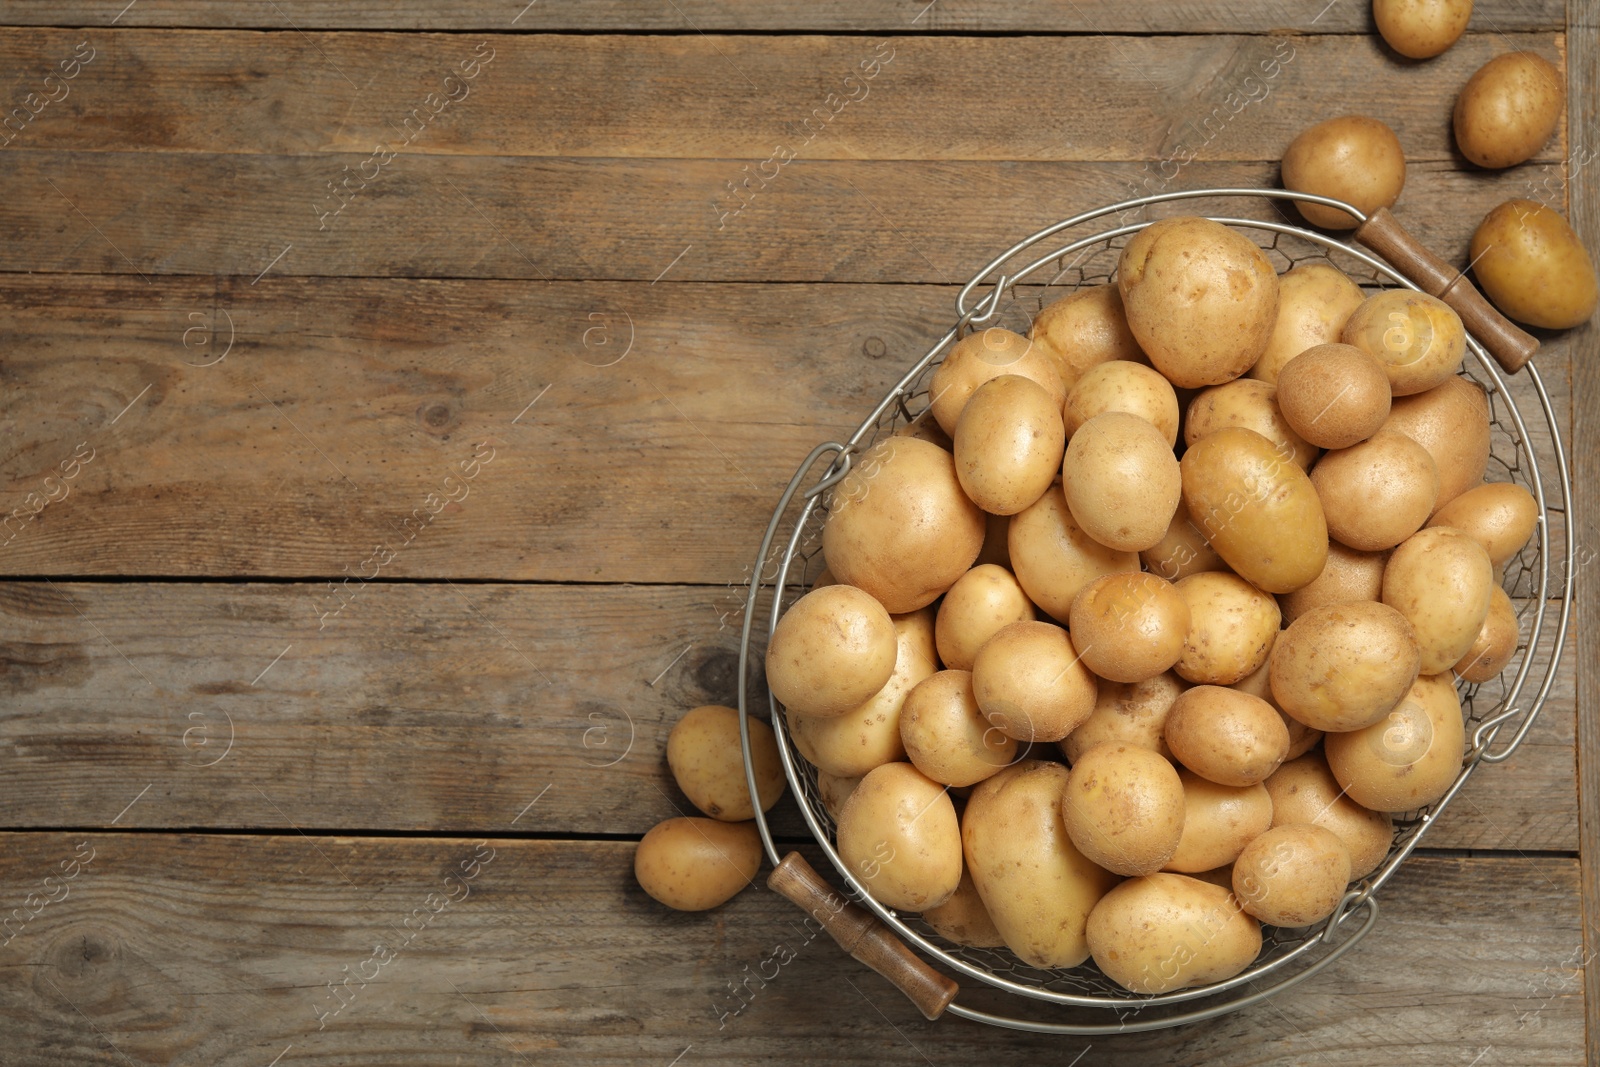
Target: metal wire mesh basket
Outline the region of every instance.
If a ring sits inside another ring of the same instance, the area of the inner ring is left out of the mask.
[[[1570,484],[1557,418],[1536,367],[1506,374],[1479,338],[1469,333],[1464,374],[1484,388],[1491,408],[1491,455],[1488,480],[1521,483],[1540,505],[1535,536],[1504,570],[1504,586],[1518,608],[1521,644],[1508,668],[1491,681],[1459,688],[1470,743],[1459,775],[1445,796],[1429,807],[1395,816],[1395,837],[1384,863],[1350,890],[1327,921],[1302,929],[1263,928],[1263,949],[1251,966],[1227,981],[1156,995],[1131,995],[1089,963],[1072,969],[1044,970],[1025,964],[1007,949],[973,949],[950,942],[915,915],[899,914],[874,900],[833,848],[835,823],[821,800],[815,768],[796,750],[781,708],[764,685],[742,685],[739,710],[748,772],[750,696],[769,708],[786,775],[805,822],[855,900],[870,910],[893,935],[945,970],[1050,1007],[1056,1019],[1019,1018],[952,1001],[954,986],[937,1006],[959,1016],[1005,1027],[1066,1034],[1129,1032],[1186,1024],[1245,1007],[1309,977],[1351,949],[1377,923],[1377,895],[1480,764],[1507,760],[1526,736],[1552,687],[1569,620],[1574,536],[1568,517]],[[1076,289],[1112,281],[1120,251],[1132,235],[1156,219],[1151,210],[1201,197],[1213,205],[1234,197],[1291,199],[1284,190],[1192,190],[1128,201],[1079,215],[1037,232],[1001,254],[959,291],[954,325],[913,365],[845,442],[822,443],[802,462],[774,511],[747,593],[740,657],[742,680],[750,681],[750,656],[759,653],[782,611],[809,588],[822,569],[821,536],[833,487],[847,474],[853,457],[921,416],[929,405],[928,382],[949,347],[971,328],[1004,325],[1025,335],[1034,316],[1046,305]],[[1327,235],[1269,217],[1255,219],[1208,215],[1255,238],[1279,272],[1309,262],[1329,262],[1368,290],[1394,287],[1421,288],[1383,258]],[[766,817],[757,812],[758,827],[772,863],[782,866]],[[800,484],[825,456],[832,462],[803,493]],[[1337,200],[1294,194],[1292,199],[1319,201],[1367,217]]]

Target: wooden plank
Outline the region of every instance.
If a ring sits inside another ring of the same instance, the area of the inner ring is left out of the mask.
[[[390,153],[585,158],[697,158],[766,162],[768,179],[789,159],[1117,161],[1178,159],[1276,161],[1300,129],[1330,114],[1321,94],[1329,84],[1341,84],[1338,110],[1379,116],[1394,128],[1412,162],[1452,162],[1450,124],[1441,121],[1460,86],[1487,59],[1510,48],[1534,50],[1562,63],[1560,35],[1483,33],[1467,36],[1436,62],[1419,64],[1394,56],[1377,36],[1039,37],[631,36],[375,34],[152,31],[99,38],[88,30],[10,30],[0,33],[0,69],[47,72],[85,39],[94,57],[12,144],[55,151],[174,152],[267,155],[358,153],[350,189],[408,164]],[[1559,132],[1536,158],[1546,163],[1563,159],[1565,140]],[[1094,79],[1094,107],[1083,107],[1083,78]],[[324,170],[338,183],[342,161]]]
[[[899,994],[804,925],[790,903],[756,888],[709,914],[671,913],[648,899],[632,880],[632,842],[327,838],[38,833],[4,835],[0,869],[5,899],[20,903],[84,843],[77,872],[0,954],[0,1012],[10,1046],[39,1067],[117,1063],[302,1064],[617,1064],[822,1062],[858,1065],[1065,1062],[1122,1065],[1168,1062],[1248,1065],[1486,1062],[1513,1065],[1582,1063],[1577,861],[1560,858],[1418,856],[1385,892],[1380,927],[1329,970],[1262,1005],[1182,1030],[1086,1039],[1020,1034],[951,1019],[927,1024]],[[965,990],[971,1001],[1023,1014],[1028,1002]],[[1537,897],[1538,919],[1505,901]]]

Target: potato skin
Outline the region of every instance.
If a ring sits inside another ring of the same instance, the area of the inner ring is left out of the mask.
[[[1069,392],[1063,410],[1064,427],[1069,438],[1088,420],[1107,411],[1120,411],[1139,416],[1154,425],[1164,436],[1170,449],[1176,442],[1180,420],[1179,406],[1173,386],[1159,373],[1143,363],[1115,361],[1101,364],[1088,370]]]
[[[1002,947],[1005,943],[977,892],[969,870],[964,870],[956,891],[945,903],[923,909],[922,918],[944,937],[953,942],[970,947],[991,948]]]
[[[1251,378],[1275,385],[1282,367],[1291,359],[1310,348],[1326,343],[1337,342],[1349,317],[1365,298],[1363,291],[1341,271],[1327,263],[1307,263],[1292,269],[1279,277],[1279,309],[1266,349],[1248,373]]]
[[[1192,874],[1211,870],[1234,862],[1247,844],[1270,826],[1273,818],[1273,802],[1263,783],[1238,788],[1214,783],[1180,766],[1179,773],[1184,793],[1185,813],[1183,833],[1177,850],[1165,866],[1165,870]]]
[[[1491,591],[1496,583],[1487,553],[1480,544],[1465,533],[1450,527],[1435,527],[1418,532],[1397,548],[1384,568],[1382,601],[1404,615],[1414,630],[1421,649],[1420,673],[1428,676],[1446,672],[1468,652],[1481,629],[1489,610]]]
[[[1455,311],[1443,301],[1428,294],[1406,289],[1393,289],[1372,295],[1355,310],[1345,324],[1339,341],[1365,351],[1380,363],[1388,377],[1393,397],[1407,396],[1429,390],[1460,371],[1466,350],[1464,326]]]
[[[1104,576],[1089,584],[1075,599],[1069,621],[1075,647],[1091,671],[1107,681],[1134,683],[1150,679],[1170,669],[1182,655],[1191,620],[1188,603],[1169,582],[1146,572],[1125,572]]]
[[[1404,434],[1423,446],[1433,458],[1439,473],[1439,490],[1435,513],[1457,497],[1483,481],[1490,453],[1489,407],[1486,395],[1481,387],[1464,377],[1452,376],[1434,388],[1419,394],[1395,398],[1384,428]]]
[[[1082,753],[1099,744],[1120,742],[1142,746],[1170,759],[1170,751],[1164,739],[1165,718],[1178,695],[1188,686],[1171,671],[1145,681],[1131,684],[1101,681],[1096,706],[1088,718],[1057,745],[1069,761],[1076,761]]]
[[[1504,589],[1496,584],[1491,591],[1490,608],[1479,634],[1468,651],[1453,668],[1454,673],[1469,682],[1479,683],[1489,680],[1502,672],[1514,657],[1520,640],[1520,625],[1514,607]]]
[[[1275,600],[1238,576],[1224,572],[1201,572],[1180,580],[1175,586],[1190,607],[1191,624],[1184,651],[1174,669],[1179,676],[1193,683],[1229,686],[1256,672],[1267,660],[1280,628],[1281,614]]]
[[[1088,420],[1073,435],[1067,445],[1062,466],[1062,491],[1075,520],[1094,540],[1116,551],[1140,552],[1161,542],[1178,506],[1182,489],[1180,466],[1162,432],[1146,420],[1127,412],[1107,411]]]
[[[1058,403],[1042,386],[1020,375],[1001,375],[980,385],[963,408],[954,436],[954,458],[959,482],[970,499],[989,514],[1012,515],[1034,502],[1049,488],[1062,457],[1066,439]]]
[[[1454,527],[1466,533],[1480,543],[1488,553],[1492,567],[1498,570],[1525,547],[1537,527],[1538,509],[1537,501],[1527,489],[1514,483],[1492,482],[1467,491],[1437,510],[1426,525]]]
[[[895,631],[889,613],[869,593],[850,585],[829,585],[805,594],[785,612],[771,634],[765,658],[766,678],[775,698],[794,714],[828,718],[845,714],[872,696],[888,682],[897,661]]]
[[[1166,534],[1155,546],[1140,553],[1140,558],[1149,572],[1170,582],[1175,582],[1191,574],[1207,571],[1227,571],[1227,566],[1191,520],[1186,505],[1180,501]]]
[[[1346,795],[1320,752],[1312,752],[1286,762],[1264,784],[1271,798],[1273,826],[1300,823],[1312,823],[1332,831],[1343,841],[1351,856],[1351,879],[1360,879],[1371,873],[1386,857],[1393,841],[1393,823],[1389,814],[1362,807]]]
[[[1311,126],[1293,140],[1282,158],[1282,175],[1285,189],[1342,199],[1369,216],[1381,208],[1395,204],[1405,182],[1405,157],[1398,138],[1385,123],[1362,115],[1344,115]],[[1326,229],[1352,229],[1358,221],[1346,212],[1325,205],[1296,201],[1296,206],[1309,223]]]
[[[1029,336],[1055,354],[1064,386],[1070,389],[1093,367],[1112,361],[1144,361],[1145,357],[1127,324],[1120,293],[1113,282],[1077,290],[1043,308],[1032,324]]]
[[[1254,378],[1241,378],[1202,391],[1189,403],[1184,422],[1184,439],[1188,445],[1226,426],[1238,426],[1255,431],[1268,439],[1280,456],[1292,453],[1293,461],[1303,469],[1309,468],[1319,454],[1319,448],[1296,431],[1285,416],[1273,385]],[[1387,382],[1385,378],[1384,389],[1387,398]]]
[[[963,869],[959,821],[947,791],[906,763],[889,763],[870,771],[845,801],[837,823],[837,848],[841,859],[878,902],[892,908],[916,911],[943,903],[955,893]]]
[[[977,652],[972,673],[972,685],[979,707],[990,724],[1008,736],[1024,742],[1062,740],[1087,718],[1096,704],[1098,682],[1080,657],[1067,631],[1052,623],[1036,621],[1012,623],[997,633]]]
[[[1072,842],[1086,858],[1117,875],[1140,875],[1158,872],[1171,858],[1181,839],[1184,816],[1183,786],[1177,772],[1167,760],[1149,749],[1120,742],[1090,748],[1074,764],[1062,799],[1064,824]]]
[[[1409,812],[1437,801],[1449,788],[1460,771],[1465,748],[1464,725],[1452,675],[1446,674],[1420,677],[1403,700],[1387,717],[1362,730],[1326,736],[1324,743],[1327,762],[1336,780],[1353,801],[1376,811]]]
[[[1486,169],[1500,169],[1520,163],[1532,157],[1548,142],[1558,126],[1566,103],[1563,77],[1551,63],[1536,53],[1523,51],[1501,54],[1490,60],[1475,72],[1458,95],[1452,117],[1457,146],[1470,161]]]
[[[972,332],[954,344],[936,369],[930,383],[931,406],[934,418],[947,435],[954,436],[961,412],[977,388],[990,379],[1003,375],[1018,375],[1032,379],[1049,393],[1058,409],[1065,400],[1066,388],[1061,379],[1055,355],[1042,345],[1000,326]]]
[[[1269,776],[1288,757],[1289,732],[1277,710],[1265,700],[1235,689],[1202,684],[1180,694],[1169,712],[1165,726],[1165,737],[1174,757],[1193,773],[1218,784],[1237,787],[1257,784]]]
[[[1284,623],[1289,624],[1313,609],[1334,604],[1377,600],[1381,598],[1382,571],[1388,557],[1387,551],[1364,552],[1331,540],[1329,547],[1329,556],[1323,571],[1311,584],[1279,597]]]
[[[1326,453],[1311,473],[1311,481],[1320,500],[1331,538],[1360,551],[1380,551],[1393,548],[1420,529],[1434,509],[1439,495],[1440,476],[1436,462],[1426,449],[1403,434],[1384,430],[1351,447]]]
[[[940,661],[948,668],[970,670],[978,648],[997,631],[1012,622],[1034,620],[1038,615],[1013,573],[996,564],[978,564],[955,583],[940,602],[936,618],[935,637]]]
[[[1401,55],[1414,59],[1425,59],[1441,54],[1454,44],[1468,26],[1473,6],[1472,0],[1373,0],[1373,14],[1378,30],[1388,45]]]
[[[1600,288],[1592,258],[1566,220],[1556,210],[1534,201],[1514,199],[1491,210],[1474,233],[1469,249],[1475,277],[1486,296],[1510,318],[1537,327],[1563,329],[1579,325],[1591,317],[1600,299]]]
[[[1350,883],[1350,853],[1337,834],[1313,824],[1287,824],[1273,827],[1252,841],[1232,866],[1232,890],[1246,912],[1265,923],[1281,927],[1305,927],[1331,916]]]
[[[901,711],[900,725],[901,737],[911,761],[921,773],[938,783],[958,787],[974,785],[1014,762],[1019,744],[989,723],[982,714],[973,691],[971,673],[964,670],[944,670],[925,679],[908,693]]]
[[[675,725],[669,735],[666,752],[668,764],[680,789],[701,812],[720,821],[736,822],[754,818],[742,754],[738,710],[726,706],[708,705],[692,709]],[[784,792],[785,778],[772,728],[766,723],[751,717],[748,726],[762,812],[770,810]]]
[[[634,867],[636,880],[649,896],[675,910],[700,911],[713,908],[732,898],[756,877],[762,858],[760,838],[753,822],[727,823],[695,816],[668,819],[648,831],[636,849]]]
[[[1276,702],[1287,714],[1315,729],[1334,732],[1360,729],[1382,719],[1403,698],[1419,674],[1422,651],[1412,626],[1399,611],[1383,603],[1364,601],[1324,606],[1300,616],[1285,630],[1274,647],[1270,663],[1270,682]]]
[[[1063,623],[1069,618],[1072,602],[1085,585],[1103,574],[1139,570],[1139,556],[1135,553],[1108,548],[1091,537],[1074,519],[1060,485],[1056,484],[1029,508],[1011,518],[1008,528],[1008,549],[1015,576],[1031,601],[1043,611]]]
[[[1277,383],[1276,406],[1290,430],[1307,443],[1318,448],[1341,449],[1355,445],[1376,433],[1390,414],[1391,398],[1389,378],[1382,365],[1371,354],[1349,345],[1336,343],[1317,346],[1302,353],[1284,366]]]
[[[1289,748],[1285,760],[1295,759],[1318,745],[1323,737],[1323,731],[1309,727],[1290,716],[1280,707],[1271,691],[1270,682],[1270,660],[1255,672],[1228,688],[1262,699],[1274,708],[1284,725],[1289,737]],[[1283,632],[1279,631],[1278,640],[1282,639]]]
[[[1263,942],[1259,923],[1242,911],[1234,895],[1226,888],[1181,874],[1159,873],[1127,880],[1106,894],[1091,913],[1087,928],[1088,942],[1099,969],[1123,987],[1135,993],[1160,993],[1221,981],[1239,973],[1258,956]]]

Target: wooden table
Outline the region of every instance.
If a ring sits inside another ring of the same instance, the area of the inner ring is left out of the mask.
[[[1383,926],[1344,961],[1277,1000],[1181,1031],[1088,1040],[1026,1036],[949,1019],[932,1024],[763,889],[706,914],[672,914],[644,897],[630,874],[635,840],[686,805],[663,765],[665,734],[688,706],[734,699],[740,589],[775,494],[811,444],[845,433],[950,319],[953,291],[998,248],[1048,222],[1145,188],[1271,184],[1285,144],[1309,122],[1355,110],[1394,126],[1411,160],[1399,214],[1436,251],[1463,264],[1469,232],[1492,205],[1517,194],[1550,200],[1600,249],[1595,5],[1548,0],[1479,0],[1471,32],[1441,59],[1414,65],[1384,51],[1362,0],[1239,3],[1018,0],[520,1],[0,0],[4,108],[23,107],[0,158],[0,472],[12,521],[0,560],[1,900],[0,1062],[39,1065],[907,1063],[1568,1064],[1600,1059],[1600,990],[1584,981],[1600,898],[1600,785],[1593,597],[1533,737],[1509,765],[1484,769],[1383,896]],[[1490,55],[1528,47],[1562,64],[1571,85],[1568,123],[1532,163],[1501,174],[1476,172],[1453,152],[1448,117],[1455,90]],[[1599,477],[1600,349],[1593,326],[1548,339],[1540,358],[1584,490]],[[730,991],[782,946],[794,955],[776,979]],[[1593,558],[1600,513],[1583,496],[1580,558]],[[788,800],[780,831],[804,836]]]

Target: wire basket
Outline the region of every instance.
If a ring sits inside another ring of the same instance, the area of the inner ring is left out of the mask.
[[[855,900],[871,911],[895,939],[901,965],[883,966],[860,951],[854,952],[909,992],[931,1018],[943,1011],[990,1024],[1040,1032],[1084,1035],[1149,1030],[1191,1023],[1243,1008],[1309,977],[1351,949],[1378,921],[1377,895],[1480,764],[1507,760],[1525,738],[1553,684],[1569,621],[1574,533],[1568,520],[1570,481],[1555,412],[1535,366],[1511,375],[1537,344],[1497,318],[1474,317],[1451,297],[1471,288],[1454,275],[1426,287],[1461,308],[1470,333],[1463,374],[1484,388],[1491,408],[1491,455],[1487,480],[1521,483],[1540,506],[1535,535],[1504,570],[1504,585],[1519,610],[1520,643],[1511,664],[1492,681],[1459,688],[1470,743],[1459,775],[1440,801],[1394,817],[1395,837],[1384,863],[1348,891],[1330,918],[1301,930],[1263,927],[1263,949],[1250,967],[1227,981],[1156,995],[1129,994],[1088,962],[1073,969],[1045,970],[1025,964],[1007,949],[973,949],[950,942],[915,915],[897,913],[874,900],[833,848],[835,823],[821,800],[815,768],[796,750],[782,710],[764,684],[740,686],[741,734],[752,793],[746,689],[769,709],[785,772],[807,826]],[[1122,247],[1152,221],[1148,209],[1177,201],[1242,197],[1315,201],[1342,208],[1367,224],[1367,216],[1340,201],[1277,190],[1220,189],[1172,193],[1114,204],[1049,226],[1002,253],[959,291],[954,323],[887,394],[847,441],[819,444],[800,465],[773,513],[747,593],[740,653],[741,679],[750,683],[750,661],[789,604],[807,591],[822,569],[821,534],[833,487],[847,474],[854,456],[923,415],[929,404],[928,382],[949,347],[973,327],[1002,325],[1024,334],[1041,308],[1076,289],[1111,282]],[[1308,262],[1331,263],[1367,290],[1420,287],[1382,257],[1315,231],[1280,221],[1209,215],[1255,238],[1279,272]],[[948,971],[1037,1003],[1057,1018],[1019,1018],[954,1001],[956,986],[934,972],[907,979],[908,967],[932,971],[900,946],[909,945]],[[781,860],[764,815],[757,811],[757,823],[779,887],[779,874],[799,856]],[[832,461],[814,484],[800,493],[799,485],[825,455]],[[864,914],[850,940],[835,934],[850,949],[867,937]],[[1523,339],[1522,355],[1507,355],[1503,341],[1512,334]],[[1494,356],[1477,334],[1493,336]]]

